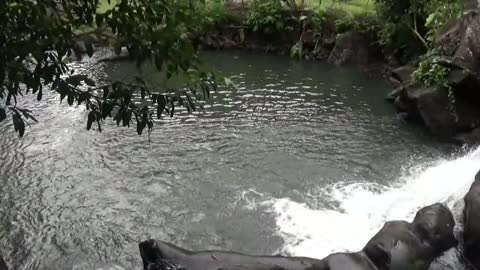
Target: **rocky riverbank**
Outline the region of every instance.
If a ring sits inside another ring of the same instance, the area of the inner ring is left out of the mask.
[[[288,55],[306,60],[326,61],[337,66],[344,65],[355,65],[363,67],[377,67],[385,63],[388,58],[377,43],[375,32],[370,30],[348,29],[342,31],[336,26],[338,14],[331,14],[324,19],[320,27],[307,23],[303,25],[299,18],[306,18],[310,11],[299,11],[284,15],[291,17],[292,30],[265,32],[253,29],[248,24],[246,19],[234,21],[212,27],[209,31],[198,38],[201,49],[208,50],[243,50],[270,53],[281,55]],[[368,16],[355,18],[366,25],[375,24]]]
[[[379,45],[379,24],[367,16],[355,17],[355,24],[341,27],[341,14],[331,13],[323,19],[320,27],[300,19],[312,17],[307,11],[291,12],[283,15],[290,18],[291,30],[264,32],[253,29],[248,25],[246,18],[212,27],[210,31],[201,36],[199,42],[202,49],[220,50],[237,49],[296,56],[308,60],[326,61],[337,66],[346,65],[353,65],[374,74],[390,75],[395,89],[386,97],[395,107],[402,118],[407,121],[422,124],[436,137],[444,141],[470,145],[480,143],[480,95],[477,90],[480,86],[480,64],[479,60],[480,50],[480,16],[476,7],[477,1],[465,1],[464,6],[467,10],[463,16],[450,22],[434,36],[434,42],[428,53],[424,56],[425,48],[412,47],[408,49],[388,49]],[[431,76],[424,81],[418,80],[416,72],[422,64],[427,67],[424,76]]]
[[[478,10],[471,10],[463,16],[451,22],[441,31],[436,36],[433,52],[439,52],[430,58],[425,60],[425,64],[443,72],[433,73],[437,78],[432,83],[426,84],[415,75],[416,66],[405,66],[392,71],[392,80],[396,82],[397,87],[387,98],[408,121],[424,124],[432,134],[442,139],[462,144],[478,144],[480,140],[480,63],[479,59],[480,53],[480,15]]]

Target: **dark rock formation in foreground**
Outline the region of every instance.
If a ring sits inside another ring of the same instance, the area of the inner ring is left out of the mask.
[[[476,269],[480,269],[480,171],[476,176],[474,182],[469,191],[465,197],[464,222],[464,242],[463,244],[465,257],[474,265]]]
[[[458,143],[475,144],[480,143],[480,132],[474,130],[480,127],[480,79],[480,12],[471,10],[462,17],[451,22],[435,36],[435,48],[442,52],[442,56],[437,56],[434,62],[448,69],[448,75],[445,82],[440,85],[434,85],[426,86],[417,81],[413,73],[415,68],[408,66],[393,71],[392,78],[400,84],[397,89],[388,95],[387,99],[393,103],[399,112],[408,116],[404,119],[422,123],[435,135],[441,138],[451,140]]]
[[[412,270],[427,270],[433,260],[447,250],[457,245],[453,234],[454,220],[450,210],[440,204],[436,204],[419,210],[412,224],[405,221],[395,221],[387,222],[383,228],[371,239],[362,251],[354,253],[339,253],[333,254],[321,260],[302,257],[260,256],[251,256],[233,252],[213,251],[206,251],[194,252],[182,249],[171,244],[156,240],[148,240],[139,244],[140,250],[145,270],[153,270],[181,269],[190,270],[397,270],[405,269]]]

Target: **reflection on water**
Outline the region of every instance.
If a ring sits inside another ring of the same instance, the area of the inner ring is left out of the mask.
[[[267,209],[245,207],[252,199],[244,193],[249,191],[275,198],[287,197],[299,203],[307,202],[312,190],[318,190],[337,182],[353,181],[392,186],[407,165],[432,160],[444,153],[420,131],[401,125],[382,98],[386,87],[381,81],[371,79],[351,70],[334,68],[316,63],[298,62],[287,58],[235,53],[209,53],[204,56],[212,67],[233,78],[239,85],[238,91],[222,90],[215,94],[205,111],[191,114],[181,110],[174,118],[158,121],[150,144],[145,136],[138,136],[134,129],[118,128],[110,122],[103,133],[85,131],[86,115],[83,109],[60,104],[57,96],[49,96],[43,103],[30,102],[40,123],[33,125],[23,139],[17,139],[9,123],[0,123],[0,163],[0,225],[2,237],[0,247],[15,269],[141,269],[137,246],[139,241],[152,237],[163,239],[193,249],[227,249],[256,254],[270,254],[280,249],[284,241],[277,235],[275,216]],[[127,78],[132,76],[135,64],[117,63],[96,68],[93,74],[99,78]],[[163,84],[161,77],[151,72],[149,82]],[[322,207],[340,203],[327,200]]]

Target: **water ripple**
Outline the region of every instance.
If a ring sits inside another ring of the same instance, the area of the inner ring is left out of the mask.
[[[205,107],[205,111],[190,115],[183,109],[174,117],[157,121],[150,143],[145,136],[138,136],[134,129],[118,128],[113,122],[106,123],[103,133],[85,131],[86,114],[83,108],[60,103],[58,97],[46,94],[42,104],[28,99],[21,101],[33,110],[40,122],[29,128],[24,138],[18,139],[12,130],[11,123],[0,123],[0,193],[0,247],[14,269],[141,269],[136,243],[150,237],[155,237],[195,249],[221,248],[253,253],[272,253],[283,244],[276,234],[273,217],[261,210],[252,211],[235,204],[239,193],[253,188],[259,193],[280,197],[293,197],[306,201],[310,190],[324,188],[334,182],[346,179],[360,179],[369,183],[393,183],[403,164],[412,160],[424,160],[443,153],[436,144],[398,123],[388,106],[381,101],[386,86],[376,81],[369,81],[357,72],[308,63],[300,63],[284,58],[243,54],[239,57],[227,54],[219,54],[209,58],[213,67],[233,77],[240,87],[237,92],[222,88]],[[93,69],[96,77],[129,78],[135,69],[135,64],[124,63],[104,65]],[[75,66],[79,70],[88,70],[89,61]],[[152,72],[150,81],[160,84],[159,76]]]

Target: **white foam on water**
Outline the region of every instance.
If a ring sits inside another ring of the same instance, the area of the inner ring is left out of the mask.
[[[276,218],[277,233],[283,238],[285,243],[282,252],[289,255],[322,258],[334,252],[351,251],[361,250],[368,241],[383,225],[387,220],[404,220],[411,221],[418,210],[425,206],[440,202],[452,209],[457,202],[461,201],[473,182],[474,177],[480,168],[480,147],[461,157],[450,160],[442,160],[432,163],[416,166],[403,176],[396,180],[398,185],[394,187],[381,187],[377,185],[365,183],[338,183],[328,188],[327,195],[329,201],[333,200],[337,206],[329,209],[313,209],[303,203],[295,202],[287,198],[277,199],[272,199],[268,202],[269,210],[275,214]]]

